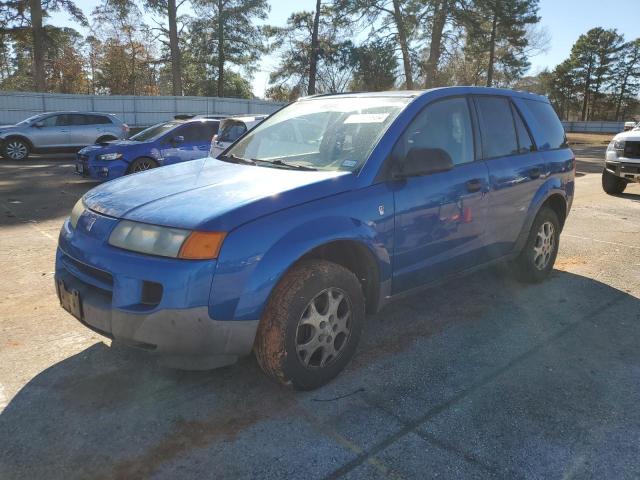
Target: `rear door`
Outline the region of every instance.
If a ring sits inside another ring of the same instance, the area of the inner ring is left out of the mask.
[[[538,152],[526,125],[519,110],[507,96],[474,96],[480,126],[483,156],[489,171],[490,184],[489,207],[490,255],[494,258],[510,253],[524,225],[529,207],[534,196],[548,174],[542,155]]]
[[[98,136],[98,130],[97,125],[91,123],[92,121],[91,116],[83,114],[71,113],[73,114],[67,114],[68,122],[68,145],[72,147],[83,147],[94,143]]]
[[[426,106],[416,117],[394,147],[393,161],[401,161],[413,147],[445,150],[454,164],[453,170],[422,176],[412,177],[391,182],[395,201],[395,221],[393,271],[393,293],[398,293],[430,282],[444,276],[483,262],[484,258],[486,219],[488,203],[488,171],[484,162],[476,160],[473,124],[469,102],[466,97],[456,97],[437,101]]]

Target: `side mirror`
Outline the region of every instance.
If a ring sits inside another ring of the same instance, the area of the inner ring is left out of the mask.
[[[396,169],[393,176],[397,179],[418,176],[422,176],[447,171],[453,169],[454,165],[450,156],[445,150],[437,148],[419,148],[415,147],[410,149],[403,162],[400,163]]]
[[[179,135],[172,138],[171,143],[175,145],[181,144],[184,143],[184,136]]]
[[[32,127],[38,128],[42,128],[44,127],[44,123],[43,121],[39,121],[32,124]]]

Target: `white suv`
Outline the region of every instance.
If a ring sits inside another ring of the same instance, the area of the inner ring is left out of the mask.
[[[218,134],[213,136],[209,156],[216,157],[234,142],[252,128],[264,120],[269,115],[253,115],[249,116],[230,117],[221,120]]]
[[[602,176],[602,185],[605,192],[609,194],[619,194],[623,192],[629,182],[640,182],[640,129],[636,127],[635,129],[617,134],[610,143],[607,149],[606,154],[605,166]]]

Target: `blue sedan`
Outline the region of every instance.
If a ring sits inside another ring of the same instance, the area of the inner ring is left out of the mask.
[[[187,121],[176,120],[158,124],[146,129],[127,140],[110,141],[88,146],[78,152],[76,166],[76,173],[101,182],[109,180],[133,173],[161,166],[202,158],[208,156],[212,137],[217,133],[219,126],[219,119],[192,119]]]

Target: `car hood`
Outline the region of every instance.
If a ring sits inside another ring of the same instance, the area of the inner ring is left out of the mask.
[[[213,158],[204,158],[143,172],[105,183],[88,192],[83,199],[89,209],[108,216],[159,225],[211,231],[229,231],[244,223],[279,210],[352,189],[355,183],[356,176],[349,172],[298,171],[294,170],[227,163]]]
[[[81,149],[79,153],[86,154],[92,152],[100,151],[100,153],[108,153],[116,151],[125,149],[129,147],[138,146],[142,145],[145,142],[140,142],[129,140],[112,140],[108,141],[102,142],[87,146]]]
[[[636,141],[640,141],[640,129],[638,130],[631,130],[624,132],[618,133],[614,138],[615,140]]]

